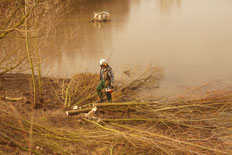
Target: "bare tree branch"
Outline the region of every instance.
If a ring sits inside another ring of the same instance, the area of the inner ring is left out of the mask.
[[[15,29],[22,25],[27,17],[31,14],[29,13],[25,15],[21,18],[20,22],[17,23],[13,28],[6,30],[1,34],[0,35],[0,41],[2,39],[8,34],[14,31],[15,31]]]
[[[23,63],[26,58],[26,56],[20,60],[17,64],[9,68],[7,68],[2,72],[0,73],[0,77],[1,76],[10,71],[18,67]]]

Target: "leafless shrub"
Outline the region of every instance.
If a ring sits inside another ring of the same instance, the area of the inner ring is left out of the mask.
[[[41,78],[42,66],[42,62],[41,51],[45,50],[49,43],[48,41],[56,37],[50,34],[54,33],[54,29],[60,22],[60,17],[69,11],[70,2],[69,0],[65,1],[53,0],[49,1],[45,0],[41,0],[37,1],[33,0],[16,0],[14,1],[7,1],[3,3],[0,3],[0,43],[1,41],[0,48],[1,53],[0,62],[0,76],[10,71],[21,72],[26,70],[31,69],[35,101],[35,103],[37,99],[37,95],[41,100],[42,96],[42,83]],[[37,79],[35,79],[35,75],[39,75]]]
[[[130,69],[123,72],[127,77],[128,78],[123,78],[119,80],[122,80],[118,82],[118,87],[115,94],[114,93],[115,98],[114,101],[130,101],[135,100],[135,99],[140,97],[140,93],[143,91],[149,91],[153,89],[159,88],[160,82],[162,78],[163,71],[162,68],[158,67],[150,66],[146,66],[140,70],[137,68],[136,70]]]

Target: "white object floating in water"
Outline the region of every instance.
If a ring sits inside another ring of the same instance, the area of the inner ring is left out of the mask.
[[[104,11],[96,13],[94,11],[94,16],[92,20],[90,21],[95,22],[106,22],[110,20],[110,13]]]

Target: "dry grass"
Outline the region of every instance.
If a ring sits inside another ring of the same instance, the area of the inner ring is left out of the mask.
[[[217,90],[212,86],[207,85],[198,89],[188,91],[184,95],[163,101],[150,102],[130,101],[134,104],[128,104],[102,107],[98,109],[93,118],[86,118],[82,115],[66,116],[62,109],[44,111],[40,110],[34,111],[33,134],[32,140],[33,144],[32,151],[35,154],[232,154],[231,141],[232,143],[232,88],[222,86],[219,88],[217,83]],[[10,154],[17,154],[28,151],[28,140],[30,128],[30,121],[31,113],[21,108],[17,108],[11,104],[7,104],[2,101],[0,105],[0,119],[1,123],[0,132],[0,150],[5,153]],[[95,91],[87,82],[83,81],[84,77],[91,77],[83,75],[75,76],[74,80],[66,80],[66,87],[60,86],[61,90],[67,90],[68,86],[73,97],[71,101],[75,100],[76,91],[72,91],[76,86],[85,88],[81,83],[85,83],[88,87],[85,89],[77,89],[84,91],[81,99],[72,103],[90,100],[88,94]],[[129,93],[136,98],[138,97],[131,92],[134,92],[146,89],[146,85],[150,86],[149,78],[137,78],[138,83],[132,81],[122,87],[118,87],[118,91],[126,90],[122,94],[128,95]],[[62,99],[62,105],[65,101],[65,95]],[[156,78],[158,74],[154,74]],[[81,94],[80,91],[77,95]],[[90,106],[85,104],[86,107]]]

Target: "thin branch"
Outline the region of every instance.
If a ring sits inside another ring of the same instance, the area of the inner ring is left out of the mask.
[[[11,67],[0,73],[0,77],[1,76],[10,71],[16,68],[21,65],[26,58],[26,56],[14,66]]]
[[[1,34],[0,35],[0,40],[4,38],[5,37],[7,37],[5,36],[12,32],[16,30],[16,28],[17,28],[23,24],[25,20],[30,14],[29,12],[28,14],[24,15],[21,19],[19,23],[18,23],[12,28],[7,30]]]

